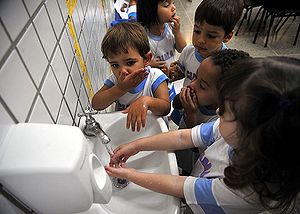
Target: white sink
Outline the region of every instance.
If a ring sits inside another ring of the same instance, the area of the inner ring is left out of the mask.
[[[108,204],[93,204],[91,208],[87,211],[82,213],[89,214],[97,214],[101,213],[114,214],[128,213],[133,214],[180,214],[180,202],[178,198],[154,192],[129,182],[127,186],[121,189],[113,188],[112,198]],[[139,132],[132,132],[131,129],[126,129],[126,117],[127,115],[120,112],[115,112],[111,113],[92,115],[100,124],[111,140],[110,144],[114,150],[119,145],[132,141],[138,138],[152,135],[168,131],[168,129],[163,119],[152,114],[150,112],[147,117],[146,127]],[[161,151],[148,151],[146,152],[141,152],[136,155],[129,158],[126,163],[127,166],[134,168],[140,171],[178,175],[178,169],[175,155],[173,152]],[[99,158],[103,165],[107,165],[109,161],[109,156],[104,147],[101,143],[95,142],[95,138],[89,138],[91,152],[94,152]],[[83,128],[85,121],[83,118],[79,126]]]

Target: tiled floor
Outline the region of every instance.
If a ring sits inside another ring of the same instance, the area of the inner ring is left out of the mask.
[[[300,58],[300,37],[299,35],[297,44],[293,47],[293,43],[296,33],[297,29],[300,19],[298,16],[294,21],[291,17],[278,33],[277,35],[271,34],[268,43],[268,47],[264,47],[265,40],[265,36],[264,32],[260,33],[255,44],[252,43],[255,34],[256,28],[256,24],[250,32],[247,28],[246,21],[244,21],[242,27],[239,32],[238,36],[234,36],[227,44],[229,48],[233,48],[242,50],[248,52],[251,56],[256,57],[268,56],[277,55],[288,55],[294,57]],[[177,9],[177,13],[181,18],[181,29],[185,37],[188,44],[191,43],[193,28],[194,13],[197,7],[202,0],[194,0],[191,2],[187,0],[175,0],[175,4]],[[255,15],[257,10],[252,12],[251,18],[253,19]],[[259,19],[254,23],[258,24]],[[239,21],[235,29],[236,31]]]

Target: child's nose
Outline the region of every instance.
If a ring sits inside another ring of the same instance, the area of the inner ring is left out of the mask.
[[[172,6],[172,12],[176,11],[176,7],[174,3]]]

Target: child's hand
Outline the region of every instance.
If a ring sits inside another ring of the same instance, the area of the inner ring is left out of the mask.
[[[173,34],[176,34],[180,32],[180,17],[175,15],[175,16],[171,18],[170,22],[173,23],[171,26]]]
[[[123,144],[118,147],[115,149],[113,154],[111,157],[109,165],[113,167],[117,167],[117,166],[126,162],[128,158],[138,153],[139,151],[135,145],[134,143],[126,143],[128,144]]]
[[[172,63],[171,62],[170,68],[168,70],[168,75],[170,82],[173,82],[182,78],[183,78],[183,74],[180,68],[177,63],[177,61],[176,61]]]
[[[117,167],[105,166],[105,169],[109,176],[117,177],[123,179],[129,179],[129,176],[132,171],[133,171],[135,170],[131,168],[127,168],[126,169],[125,164],[121,164],[121,165]]]
[[[146,68],[141,68],[129,74],[126,72],[122,72],[119,77],[117,87],[118,87],[122,90],[127,92],[128,91],[137,86],[148,76],[148,72],[147,72]]]
[[[194,90],[188,87],[183,87],[181,90],[179,97],[179,98],[184,109],[184,111],[189,112],[197,112],[198,110],[198,103]]]
[[[123,111],[123,113],[127,113],[127,122],[126,126],[129,130],[130,126],[131,126],[132,131],[136,131],[134,130],[140,131],[141,127],[145,127],[147,114],[148,107],[146,99],[147,99],[147,96],[142,96],[137,99],[132,103],[131,103],[129,107]]]
[[[153,58],[150,62],[150,66],[153,67],[163,69],[165,66],[166,68],[166,62],[164,61],[160,61],[160,59],[158,58]]]

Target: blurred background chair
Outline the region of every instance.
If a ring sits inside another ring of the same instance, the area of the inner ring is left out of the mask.
[[[266,39],[264,47],[267,47],[271,30],[275,20],[278,17],[277,22],[273,28],[273,33],[278,33],[278,32],[290,17],[293,17],[294,19],[293,21],[297,20],[299,22],[295,38],[293,44],[294,45],[296,45],[300,29],[300,22],[299,18],[297,19],[296,19],[300,14],[300,9],[299,2],[292,0],[278,1],[280,0],[264,0],[263,6],[261,7],[263,11],[261,17],[260,21],[257,28],[255,36],[253,42],[254,45],[255,43],[258,35],[261,28],[262,23],[266,24],[268,18],[270,17],[269,25],[267,30],[266,33]]]
[[[237,36],[240,29],[245,19],[247,19],[247,26],[249,25],[252,12],[254,7],[260,7],[249,29],[250,31],[254,24],[258,16],[262,9],[261,5],[262,6],[264,1],[262,0],[244,0],[244,7],[245,11],[240,23],[235,34]]]

